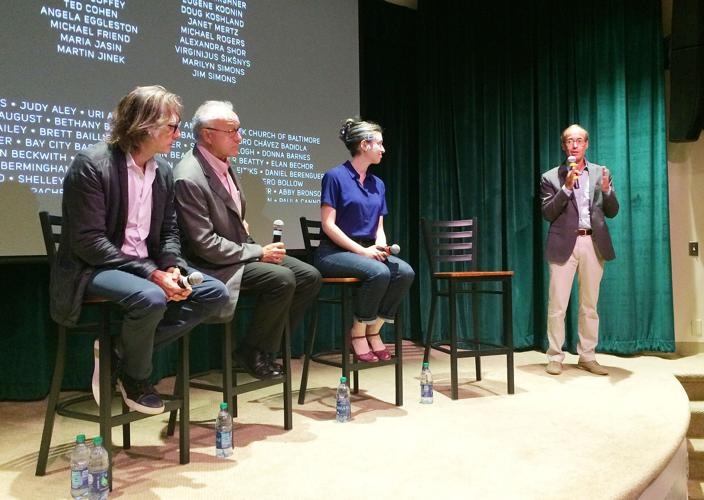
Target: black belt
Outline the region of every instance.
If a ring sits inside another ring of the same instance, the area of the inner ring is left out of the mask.
[[[351,238],[350,239],[354,242],[366,248],[375,245],[375,239]],[[323,233],[320,233],[322,234],[321,239],[321,244],[325,243],[329,244],[333,246],[338,246]]]
[[[576,230],[576,234],[580,236],[591,235],[592,235],[592,229],[585,229],[581,228]]]

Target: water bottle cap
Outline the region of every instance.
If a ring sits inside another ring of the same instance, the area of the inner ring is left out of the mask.
[[[80,434],[76,436],[76,442],[79,443],[84,443],[85,441],[85,436],[84,434]]]
[[[103,438],[100,436],[98,436],[93,439],[93,445],[96,446],[101,446],[103,442]]]
[[[347,382],[347,378],[343,376],[344,377],[340,377],[340,381],[341,383],[345,383]]]
[[[228,403],[226,402],[221,402],[220,405],[220,410],[227,410],[228,406]]]

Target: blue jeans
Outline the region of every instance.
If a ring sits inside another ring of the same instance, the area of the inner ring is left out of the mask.
[[[86,295],[98,295],[119,304],[123,309],[123,317],[120,341],[120,348],[124,373],[137,380],[147,379],[151,375],[153,351],[177,339],[208,318],[219,313],[220,309],[228,303],[228,291],[223,283],[205,274],[202,283],[194,286],[191,295],[184,301],[167,301],[165,293],[159,286],[145,278],[127,272],[114,269],[96,270],[86,289]]]
[[[386,261],[382,262],[343,250],[330,243],[321,243],[320,247],[314,252],[314,263],[324,277],[356,277],[362,281],[360,288],[356,294],[354,305],[354,313],[355,319],[361,322],[370,323],[379,318],[383,319],[387,322],[393,322],[399,305],[407,293],[415,277],[415,272],[406,262],[394,256],[389,256]]]

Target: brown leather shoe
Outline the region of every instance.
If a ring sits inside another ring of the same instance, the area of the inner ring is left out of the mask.
[[[608,370],[599,364],[596,360],[586,361],[580,359],[578,362],[577,367],[584,370],[596,375],[601,375],[603,376],[608,375]]]
[[[546,372],[551,375],[560,375],[562,372],[562,363],[561,363],[557,361],[549,361],[546,368]]]

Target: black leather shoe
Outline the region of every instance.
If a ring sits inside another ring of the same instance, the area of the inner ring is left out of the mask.
[[[277,362],[276,361],[276,353],[267,353],[267,356],[270,367],[272,372],[277,373],[277,376],[283,375],[284,372],[283,365]]]
[[[261,379],[267,379],[279,376],[282,374],[272,369],[267,353],[243,344],[242,346],[232,353],[234,359],[240,367],[244,368],[247,373],[256,378]]]

